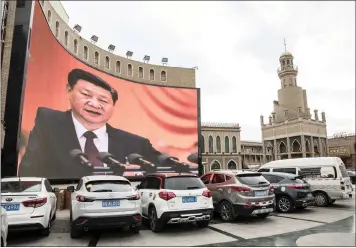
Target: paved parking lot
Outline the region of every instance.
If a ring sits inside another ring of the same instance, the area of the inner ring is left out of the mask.
[[[31,233],[26,233],[19,235],[10,234],[8,241],[8,246],[113,246],[297,246],[355,246],[355,198],[345,201],[337,201],[334,205],[325,208],[311,207],[303,210],[288,214],[283,214],[275,213],[266,219],[248,218],[237,219],[234,223],[222,223],[217,217],[213,220],[208,228],[203,229],[199,229],[192,225],[168,226],[162,233],[156,234],[145,228],[138,234],[132,234],[125,230],[114,230],[102,232],[89,233],[81,238],[74,240],[70,238],[69,231],[69,211],[57,211],[57,219],[53,224],[53,230],[49,237],[43,238]]]

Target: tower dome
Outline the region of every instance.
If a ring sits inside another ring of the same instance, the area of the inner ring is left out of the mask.
[[[289,58],[293,58],[291,59],[295,58],[293,56],[290,52],[286,51],[284,52],[280,55],[280,60],[284,59],[288,57]]]

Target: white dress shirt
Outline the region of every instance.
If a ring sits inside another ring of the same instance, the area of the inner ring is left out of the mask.
[[[100,128],[93,131],[96,135],[98,137],[94,139],[94,143],[97,148],[99,152],[108,152],[108,137],[106,125],[105,125]],[[83,135],[84,135],[84,133],[88,131],[75,117],[72,112],[72,117],[77,137],[83,152],[85,147],[86,139]],[[105,168],[108,165],[104,164]]]

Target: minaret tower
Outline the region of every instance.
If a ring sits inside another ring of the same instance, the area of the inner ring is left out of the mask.
[[[277,72],[278,72],[278,77],[280,78],[281,82],[281,88],[284,88],[290,86],[297,86],[297,83],[296,78],[298,73],[298,69],[295,65],[294,67],[293,59],[294,59],[293,55],[286,50],[286,44],[284,39],[285,51],[279,58],[280,63],[280,67]]]

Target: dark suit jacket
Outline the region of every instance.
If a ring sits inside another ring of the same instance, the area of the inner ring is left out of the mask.
[[[75,163],[69,155],[71,150],[76,149],[81,149],[75,130],[74,124],[72,118],[71,111],[64,112],[41,107],[37,111],[35,125],[30,134],[27,148],[19,167],[19,176],[35,176],[51,178],[67,179],[76,179],[88,175],[92,175],[92,169]],[[155,150],[148,139],[114,128],[107,124],[108,139],[109,141],[108,148],[108,152],[114,155],[120,162],[125,163],[125,159],[129,154],[136,153],[143,155],[145,159],[158,164],[157,157],[161,153]]]

